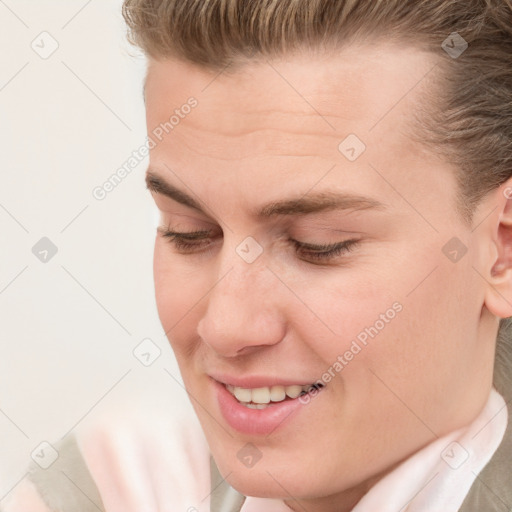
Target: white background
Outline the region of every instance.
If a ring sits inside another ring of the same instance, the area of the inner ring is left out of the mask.
[[[158,394],[166,404],[170,395],[180,386],[168,374],[178,376],[176,365],[157,316],[152,278],[152,257],[156,213],[144,184],[145,159],[101,202],[91,195],[94,188],[103,184],[144,143],[146,134],[142,89],[145,61],[126,41],[119,0],[0,0],[0,144],[1,150],[0,195],[0,500],[21,479],[34,449],[44,440],[52,443],[93,416],[122,402],[135,409]],[[147,337],[162,351],[161,356],[148,368],[133,356],[133,349]],[[59,250],[48,262],[40,262],[31,249],[42,237],[48,237]],[[37,45],[41,52],[50,50],[54,39],[59,47],[49,58],[41,58],[30,45]],[[51,37],[39,35],[46,30]]]

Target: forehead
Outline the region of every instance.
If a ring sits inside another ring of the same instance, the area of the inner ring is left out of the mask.
[[[336,51],[315,52],[302,50],[278,59],[259,58],[235,68],[228,67],[218,71],[211,71],[187,62],[170,59],[149,61],[146,88],[146,98],[150,107],[157,101],[159,109],[174,108],[176,100],[192,95],[201,96],[204,101],[203,108],[230,107],[223,115],[221,121],[240,112],[247,113],[276,113],[280,111],[310,114],[340,116],[348,122],[356,122],[362,117],[375,122],[402,98],[418,99],[418,87],[437,64],[436,58],[433,54],[399,44],[381,42],[373,45],[352,45]],[[168,102],[163,98],[162,93],[168,95]]]
[[[411,142],[404,134],[410,131],[413,109],[426,98],[423,92],[429,88],[429,77],[435,74],[435,56],[410,47],[382,43],[371,46],[351,46],[335,52],[315,53],[303,51],[287,58],[249,62],[234,71],[227,69],[215,72],[184,62],[170,59],[159,61],[151,60],[148,67],[146,87],[147,122],[149,131],[168,120],[171,114],[192,96],[198,99],[198,108],[174,130],[171,137],[166,137],[170,145],[187,135],[187,128],[195,129],[194,138],[198,143],[206,145],[211,156],[229,157],[230,148],[236,152],[237,158],[265,150],[267,154],[288,152],[313,154],[337,151],[337,143],[350,133],[356,133],[368,146],[377,141],[403,145]]]
[[[369,46],[351,46],[334,53],[298,53],[285,59],[260,60],[248,63],[235,71],[213,72],[189,63],[173,60],[149,61],[146,94],[148,135],[161,126],[193,96],[198,104],[189,114],[181,115],[177,124],[169,129],[151,151],[151,163],[169,165],[194,179],[215,170],[216,181],[237,185],[242,175],[247,187],[257,190],[265,184],[281,186],[285,183],[298,183],[297,190],[312,184],[333,166],[337,166],[336,177],[330,175],[334,182],[374,189],[376,198],[383,179],[368,171],[370,164],[388,178],[412,182],[408,198],[411,202],[425,192],[426,179],[435,190],[446,187],[446,176],[441,178],[433,172],[421,177],[419,172],[439,163],[438,158],[409,137],[414,120],[413,112],[418,105],[423,105],[432,87],[430,79],[436,74],[436,56],[417,49],[387,44]],[[354,134],[366,148],[358,161],[350,162],[340,151],[340,143]]]

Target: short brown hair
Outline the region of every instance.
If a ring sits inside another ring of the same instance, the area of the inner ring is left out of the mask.
[[[439,56],[440,80],[436,95],[430,94],[428,108],[423,107],[415,125],[417,130],[411,136],[428,145],[458,169],[458,196],[457,207],[463,219],[471,224],[475,207],[486,194],[506,181],[512,174],[512,0],[124,0],[123,14],[129,28],[129,39],[152,58],[177,57],[211,70],[223,70],[230,64],[235,67],[258,57],[282,56],[301,48],[339,47],[352,41],[364,42],[382,38],[399,42],[430,51]],[[442,49],[442,43],[455,32],[470,46],[456,60]]]

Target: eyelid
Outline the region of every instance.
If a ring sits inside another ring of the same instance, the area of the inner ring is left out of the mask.
[[[170,237],[178,237],[189,240],[197,240],[207,238],[211,234],[213,230],[201,230],[181,232],[171,230],[170,228],[159,227],[158,230],[163,236]],[[290,238],[290,241],[300,248],[313,251],[327,251],[335,249],[354,242],[358,241],[354,239],[337,242],[330,244],[315,244],[304,242]]]
[[[342,255],[351,252],[359,246],[361,242],[360,237],[355,239],[350,239],[328,245],[318,245],[308,244],[293,240],[297,252],[303,251],[302,254],[306,254],[311,263],[322,264],[328,264],[330,261],[335,260]]]
[[[203,254],[209,253],[212,244],[210,234],[212,230],[200,230],[189,232],[181,232],[173,231],[165,227],[159,227],[157,230],[162,238],[168,239],[168,242],[172,244],[178,252],[184,255],[190,254],[189,255],[202,253]],[[206,241],[206,243],[200,243],[200,241]]]
[[[299,259],[309,264],[323,266],[332,264],[339,260],[343,255],[352,251],[360,245],[361,238],[349,239],[331,244],[314,244],[303,242],[290,238],[287,240],[295,246],[295,252]],[[210,254],[213,242],[209,236],[213,230],[199,230],[188,232],[177,232],[165,227],[157,228],[163,238],[167,238],[174,245],[176,250],[183,255],[202,254]],[[201,240],[207,240],[206,244],[195,243]]]
[[[168,224],[157,227],[157,231],[163,236],[170,238],[174,237],[177,238],[189,240],[199,240],[213,237],[218,238],[219,234],[221,237],[223,233],[221,229],[213,228],[208,228],[208,227],[196,229],[190,228],[191,229],[183,228],[179,229],[177,228],[173,228]]]
[[[165,227],[158,227],[157,230],[164,236],[168,237],[175,236],[186,239],[190,240],[203,239],[208,237],[212,233],[213,229],[207,230],[201,230],[181,232],[175,231]]]
[[[315,244],[304,242],[299,241],[294,239],[289,239],[293,242],[298,246],[303,249],[314,251],[327,251],[335,249],[348,243],[352,242],[352,240],[345,240],[337,242],[330,244]]]

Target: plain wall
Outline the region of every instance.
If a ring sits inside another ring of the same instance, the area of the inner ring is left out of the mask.
[[[52,443],[96,414],[123,402],[134,409],[156,397],[155,403],[164,403],[173,392],[179,392],[177,367],[157,316],[152,277],[152,258],[156,212],[144,182],[147,157],[128,173],[101,201],[92,194],[107,181],[145,142],[146,133],[142,89],[145,61],[126,41],[119,0],[6,0],[0,3],[0,143],[1,147],[0,192],[0,500],[20,480],[33,452],[44,440]],[[148,346],[153,358],[161,351],[161,355],[148,367],[133,355],[134,349],[147,337],[152,341],[141,351],[148,364]],[[58,248],[53,257],[46,241],[39,242],[45,236]],[[163,414],[173,413],[172,404]],[[47,56],[57,43],[59,48]]]

